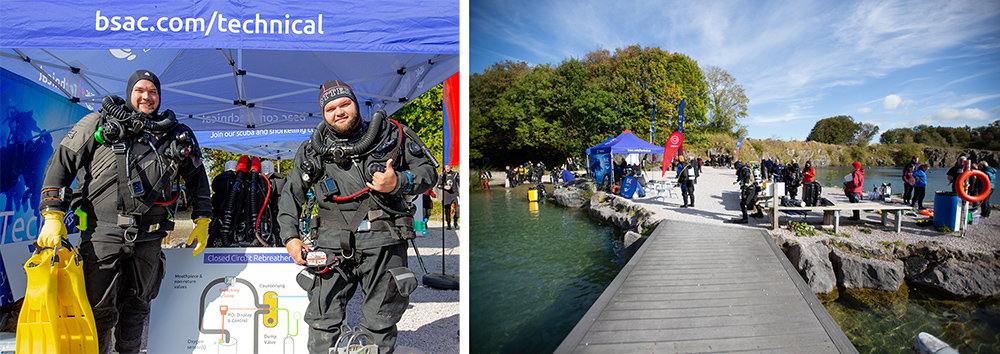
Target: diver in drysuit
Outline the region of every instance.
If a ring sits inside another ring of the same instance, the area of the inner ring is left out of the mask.
[[[38,246],[55,248],[67,234],[63,219],[67,211],[75,209],[81,234],[79,249],[83,257],[87,295],[93,308],[100,353],[111,353],[111,333],[114,328],[116,352],[136,353],[140,350],[143,322],[150,312],[150,301],[157,295],[164,272],[164,261],[160,244],[167,231],[172,230],[171,211],[166,207],[174,198],[171,183],[182,176],[191,195],[193,210],[191,216],[196,225],[188,240],[189,246],[197,239],[198,245],[192,253],[197,255],[207,243],[207,228],[212,215],[206,170],[202,162],[200,149],[190,128],[178,122],[170,110],[160,112],[160,80],[150,71],[138,70],[128,80],[125,101],[115,96],[105,96],[102,111],[84,116],[67,134],[49,161],[45,172],[40,209],[46,221],[39,233]],[[76,189],[69,189],[76,178]]]
[[[361,330],[373,338],[381,354],[393,353],[397,334],[396,324],[409,304],[408,295],[417,287],[417,281],[407,266],[407,239],[413,237],[413,210],[407,206],[412,198],[431,189],[437,181],[436,162],[426,147],[410,128],[386,117],[383,111],[376,112],[369,123],[361,119],[356,97],[348,85],[338,80],[329,80],[322,86],[319,103],[324,119],[315,129],[310,140],[303,143],[297,151],[293,167],[288,173],[280,201],[278,218],[282,240],[296,264],[309,265],[297,278],[310,299],[303,318],[309,326],[308,348],[311,353],[328,353],[340,334],[348,301],[360,286],[363,293]],[[314,246],[305,245],[297,228],[300,213],[310,188],[314,188],[319,211],[318,235]]]
[[[744,224],[748,223],[748,209],[755,209],[759,192],[763,189],[760,187],[761,179],[761,174],[757,168],[749,164],[738,163],[737,172],[737,183],[741,187],[740,200],[740,205],[743,218],[730,220],[730,222]],[[750,216],[757,218],[764,217],[760,210]]]

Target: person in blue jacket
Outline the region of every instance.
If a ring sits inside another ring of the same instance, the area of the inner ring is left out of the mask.
[[[915,180],[914,187],[914,194],[911,203],[911,207],[918,206],[920,210],[925,209],[922,204],[925,194],[927,182],[926,172],[929,168],[927,164],[922,164],[912,173]]]
[[[979,164],[979,169],[985,173],[988,177],[991,189],[989,194],[987,196],[981,203],[981,218],[989,218],[991,209],[990,200],[993,192],[996,188],[996,169],[992,167],[985,161],[981,161]]]

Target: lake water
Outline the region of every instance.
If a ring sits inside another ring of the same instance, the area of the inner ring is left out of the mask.
[[[473,193],[468,200],[470,207],[470,281],[470,348],[472,353],[552,353],[619,272],[625,263],[622,234],[617,228],[600,224],[578,209],[570,209],[544,203],[528,204],[526,197],[526,187],[512,189],[497,188],[487,192]]]

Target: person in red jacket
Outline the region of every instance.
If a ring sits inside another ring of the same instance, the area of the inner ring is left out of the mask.
[[[803,184],[807,183],[814,182],[815,174],[815,170],[810,161],[806,161],[802,172],[803,178],[802,182]]]
[[[845,181],[844,184],[845,188],[844,189],[845,193],[848,198],[850,203],[857,203],[860,201],[860,197],[863,190],[864,182],[864,171],[861,167],[860,162],[856,161],[852,164],[854,170],[851,174],[852,177],[850,181]],[[860,210],[854,210],[853,216],[848,219],[850,220],[860,220]]]

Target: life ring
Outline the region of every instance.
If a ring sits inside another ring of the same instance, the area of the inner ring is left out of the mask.
[[[977,170],[968,170],[961,174],[955,182],[954,186],[959,197],[964,200],[970,202],[980,202],[990,195],[991,187],[988,176],[984,172]],[[965,180],[970,176],[974,176],[980,179],[980,181],[984,184],[985,188],[983,188],[981,193],[975,196],[968,195],[964,188],[958,187],[964,185]]]

